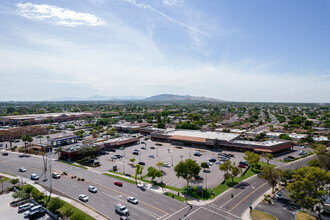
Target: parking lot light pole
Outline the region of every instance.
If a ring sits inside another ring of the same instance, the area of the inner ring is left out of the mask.
[[[171,155],[172,159],[172,167],[173,165],[173,154]]]
[[[141,153],[139,153],[139,162],[141,162]]]
[[[123,174],[125,174],[125,167],[123,162]]]
[[[157,153],[157,158],[158,156],[158,146],[156,149]]]
[[[191,158],[191,147],[189,147],[189,154]]]

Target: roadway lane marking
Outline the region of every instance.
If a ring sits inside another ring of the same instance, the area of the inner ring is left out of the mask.
[[[230,208],[229,213],[241,203],[256,191],[262,187],[267,184],[267,182],[263,184],[249,194],[243,199],[238,203],[231,209]]]
[[[188,207],[191,207],[189,206],[185,206],[185,207],[175,212],[164,219],[162,220],[165,220],[176,214],[180,212]]]
[[[215,212],[209,209],[204,208],[206,207],[200,207],[208,211],[218,215],[222,217],[226,218],[230,220],[231,220],[233,219],[226,216],[222,215],[217,212]],[[234,216],[239,219],[241,218],[234,215]],[[229,214],[231,213],[223,212]]]
[[[220,208],[224,208],[222,207],[233,200],[228,200],[228,201],[220,206]],[[242,191],[235,195],[235,197],[239,195],[245,191],[245,189],[242,190]],[[254,183],[250,185],[252,187],[252,186]],[[247,186],[246,190],[248,188]],[[253,189],[255,188],[252,188],[252,190]]]
[[[99,183],[95,182],[95,185],[98,185],[102,187],[110,190],[115,192],[119,194],[123,194],[124,196],[128,197],[130,196],[122,192],[120,192],[116,190],[103,185]],[[150,207],[162,212],[166,214],[170,214],[158,208],[147,203],[140,200],[139,202],[140,202]]]
[[[203,207],[200,207],[188,215],[183,218],[182,220],[183,220],[187,218],[191,215],[198,211],[198,210],[202,208]],[[166,219],[167,219],[167,218],[166,217]],[[164,220],[165,220],[165,219],[164,218]]]
[[[218,207],[214,205],[215,206],[211,206],[214,204],[212,204],[209,206],[218,210],[226,213],[235,217],[239,218],[240,220],[240,217],[231,213],[227,212],[229,211],[223,208]]]
[[[155,217],[157,218],[162,217],[150,211],[136,205],[134,205],[128,204],[131,206],[135,208],[136,209],[140,210],[140,211],[148,214],[152,216],[153,217]],[[119,198],[108,194],[104,192],[101,192],[104,194],[108,196],[116,199],[124,203],[127,201],[122,199],[117,199]]]

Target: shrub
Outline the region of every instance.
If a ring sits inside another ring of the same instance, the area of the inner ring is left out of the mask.
[[[57,197],[56,198],[52,198],[48,206],[48,210],[52,212],[54,212],[60,208],[64,205],[64,202]]]
[[[76,180],[80,181],[80,178],[79,178]]]
[[[70,207],[69,209],[66,209],[63,213],[64,216],[67,217],[71,217],[69,216],[73,215],[74,212],[73,211]]]
[[[82,178],[81,181],[84,181],[86,179]]]

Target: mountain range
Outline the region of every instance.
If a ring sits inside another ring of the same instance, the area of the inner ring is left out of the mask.
[[[203,102],[223,102],[223,100],[212,98],[193,96],[185,95],[163,94],[159,94],[161,95],[150,96],[152,97],[132,96],[102,96],[96,95],[86,98],[64,97],[52,99],[46,101],[117,101],[115,100],[122,101],[153,101],[159,102],[170,101],[182,101]]]

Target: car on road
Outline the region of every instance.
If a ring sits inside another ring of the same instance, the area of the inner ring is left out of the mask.
[[[8,156],[8,152],[3,152],[2,155],[4,156]]]
[[[143,190],[143,191],[146,190],[146,186],[145,183],[138,183],[137,186],[139,188]]]
[[[275,196],[277,199],[283,199],[283,195],[282,197],[281,193],[277,192],[276,191]]]
[[[167,167],[169,167],[167,168],[171,167],[171,165],[167,163],[163,163],[165,164],[162,166]]]
[[[246,168],[246,166],[242,164],[239,164],[238,167],[242,168]]]
[[[217,160],[213,158],[208,160],[210,161],[208,162],[212,162],[215,163],[216,161]]]
[[[151,147],[149,148],[151,149],[155,149],[155,147],[153,146]]]
[[[38,180],[39,178],[40,177],[36,174],[31,174],[30,176],[31,180]]]
[[[141,161],[137,163],[140,165],[143,165],[144,167],[145,164],[146,163]]]
[[[113,185],[122,186],[123,186],[123,183],[119,181],[117,181],[113,183],[115,184]]]
[[[154,155],[152,154],[148,156],[150,157],[148,158],[154,158]]]
[[[80,194],[79,196],[79,200],[84,201],[82,202],[87,202],[88,201],[88,197],[84,194]]]
[[[57,173],[52,173],[52,177],[55,179],[58,179],[62,177]]]
[[[88,189],[88,191],[95,193],[97,192],[97,188],[94,186],[89,186]]]
[[[22,167],[20,169],[19,167],[19,172],[26,172],[26,168]]]
[[[201,156],[203,155],[199,152],[195,152],[194,155],[195,156]]]
[[[135,155],[139,155],[139,152],[135,151],[131,154]]]
[[[134,197],[127,197],[127,201],[130,203],[134,204],[138,204],[138,200]]]
[[[125,205],[121,204],[123,203],[117,202],[115,205],[115,212],[123,215],[128,216],[129,214],[129,212]]]

